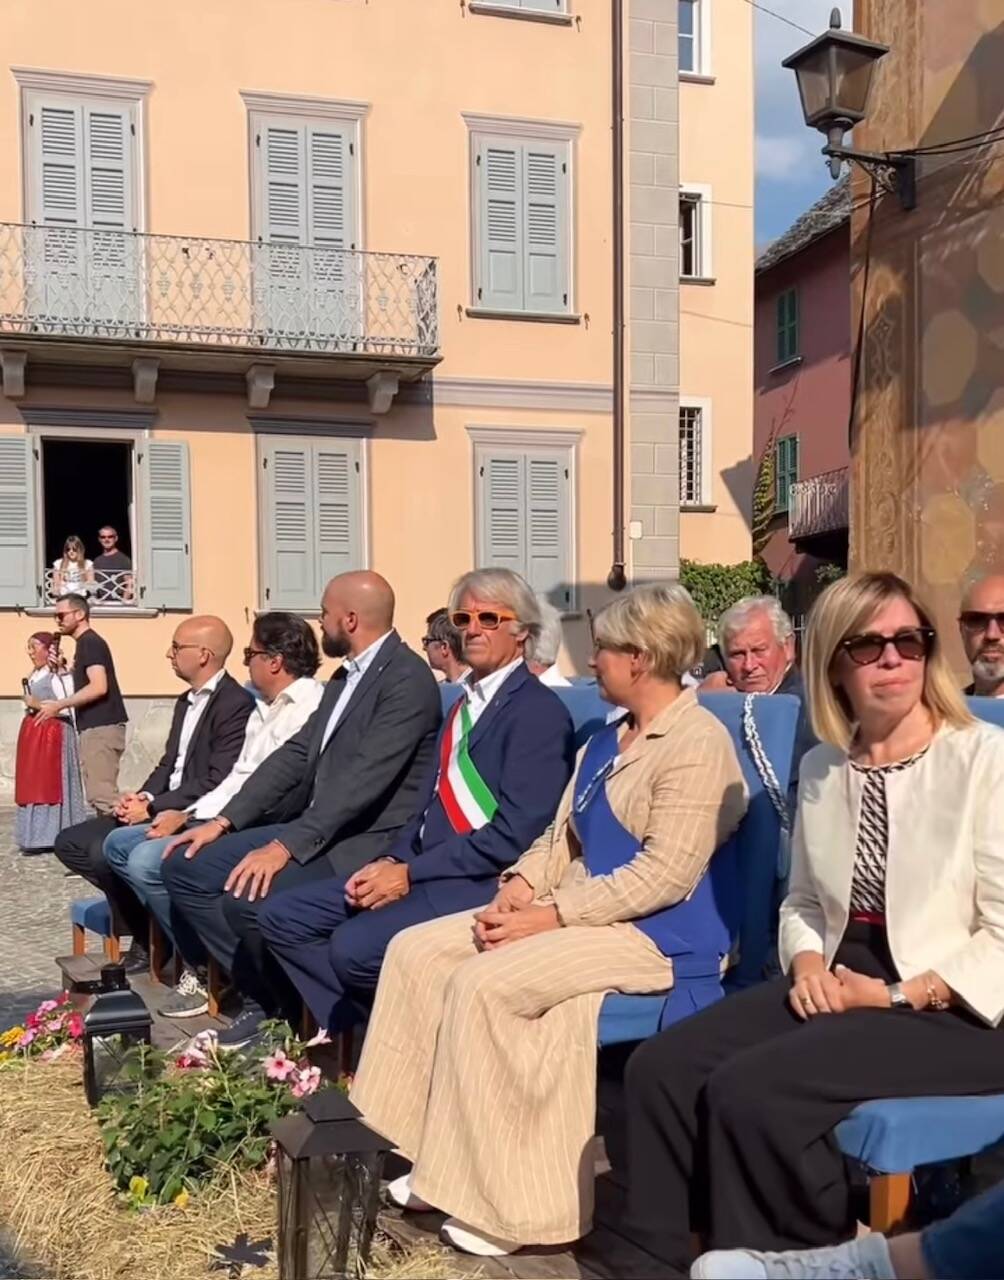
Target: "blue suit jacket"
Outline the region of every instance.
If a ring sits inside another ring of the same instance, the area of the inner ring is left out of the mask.
[[[574,765],[574,731],[571,718],[555,692],[540,683],[523,663],[510,674],[473,726],[468,747],[474,764],[499,804],[491,823],[466,835],[456,834],[435,791],[439,768],[433,770],[420,815],[401,832],[388,854],[408,864],[411,884],[425,884],[431,902],[442,915],[490,900],[498,876],[524,852],[551,822]]]

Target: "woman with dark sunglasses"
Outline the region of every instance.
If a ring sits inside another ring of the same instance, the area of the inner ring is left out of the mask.
[[[960,696],[927,611],[908,584],[890,573],[863,573],[836,582],[819,598],[809,621],[805,667],[813,727],[821,743],[802,759],[789,893],[782,907],[779,944],[786,976],[730,997],[640,1046],[629,1063],[627,1078],[631,1230],[649,1250],[685,1274],[693,1229],[719,1251],[697,1261],[691,1274],[706,1277],[790,1275],[769,1251],[830,1245],[854,1233],[850,1191],[833,1127],[867,1099],[1004,1091],[1004,927],[1004,731],[974,719]]]

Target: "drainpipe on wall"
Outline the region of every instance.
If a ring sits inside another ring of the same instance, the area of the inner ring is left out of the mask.
[[[624,259],[624,185],[623,162],[624,126],[623,91],[624,37],[623,28],[623,0],[612,0],[612,81],[613,247],[613,546],[613,561],[607,580],[609,589],[620,592],[626,585],[625,560],[625,514],[624,491],[625,467],[624,358],[625,342]]]

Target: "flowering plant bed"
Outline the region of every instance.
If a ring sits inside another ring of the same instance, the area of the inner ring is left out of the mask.
[[[28,1015],[23,1026],[15,1026],[0,1034],[0,1065],[18,1058],[41,1058],[48,1061],[60,1056],[68,1049],[78,1045],[83,1035],[83,1016],[71,1005],[69,995],[65,991],[55,998],[43,1001],[34,1012]]]

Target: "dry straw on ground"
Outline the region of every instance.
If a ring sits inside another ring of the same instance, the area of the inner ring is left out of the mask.
[[[255,1242],[274,1235],[275,1191],[264,1174],[229,1178],[212,1190],[192,1197],[185,1209],[167,1206],[134,1214],[123,1208],[104,1165],[98,1129],[83,1096],[79,1058],[75,1054],[55,1063],[8,1066],[0,1074],[0,1203],[5,1231],[13,1247],[48,1280],[196,1280],[227,1275],[227,1268],[208,1270],[218,1246],[230,1246],[240,1234]],[[382,1242],[375,1250],[369,1276],[376,1280],[447,1280],[452,1274],[448,1254],[432,1246],[404,1253]],[[271,1261],[262,1267],[244,1267],[245,1280],[277,1280],[277,1267]]]

